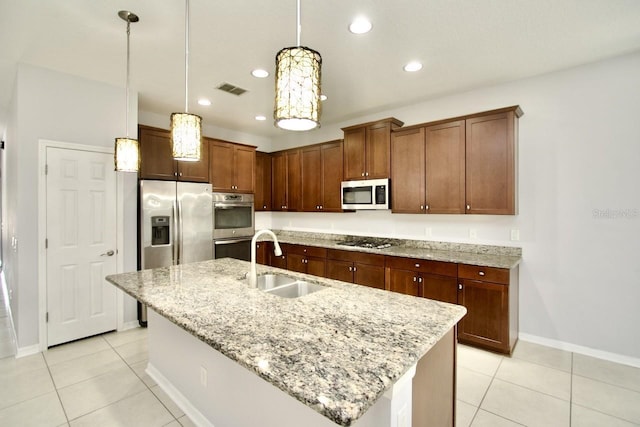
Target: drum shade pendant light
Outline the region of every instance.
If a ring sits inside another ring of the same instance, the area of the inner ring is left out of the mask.
[[[131,172],[138,172],[139,168],[139,148],[138,139],[129,138],[129,105],[130,45],[130,24],[139,21],[139,17],[131,12],[122,10],[118,12],[118,16],[127,22],[126,30],[127,40],[126,77],[126,103],[125,126],[125,131],[126,137],[115,138],[115,148],[114,159],[116,171]]]
[[[274,114],[274,124],[278,127],[286,130],[305,131],[315,128],[320,125],[321,104],[320,100],[321,90],[321,55],[316,51],[300,45],[300,0],[297,0],[297,46],[284,48],[276,54],[276,88]]]
[[[172,150],[174,159],[184,161],[196,161],[200,160],[201,143],[201,131],[202,119],[200,116],[188,113],[188,73],[189,51],[189,0],[185,0],[185,9],[185,108],[184,113],[171,113],[171,136]]]

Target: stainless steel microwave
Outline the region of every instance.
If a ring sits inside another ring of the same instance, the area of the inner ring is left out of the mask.
[[[389,194],[389,179],[374,179],[370,180],[343,181],[341,185],[342,209],[347,210],[380,210],[389,209],[390,205]]]

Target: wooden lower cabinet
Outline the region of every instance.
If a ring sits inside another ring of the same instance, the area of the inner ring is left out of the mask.
[[[396,292],[456,304],[458,299],[457,290],[457,266],[453,263],[397,257],[387,257],[386,264],[388,272],[388,290]]]
[[[460,264],[459,269],[458,303],[466,307],[467,313],[458,326],[458,336],[459,342],[477,346],[502,353],[511,354],[516,343],[518,335],[518,267],[509,270],[496,268],[465,265]]]
[[[384,265],[385,259],[384,255],[357,252],[341,250],[329,249],[327,252],[326,277],[333,279],[381,289],[385,289],[385,272]]]
[[[267,252],[268,242],[257,242],[256,245],[256,262],[257,264],[268,265],[268,259]]]
[[[326,261],[326,254],[327,250],[323,248],[290,244],[286,244],[286,251],[287,255],[286,266],[288,270],[309,274],[321,277],[325,277]]]

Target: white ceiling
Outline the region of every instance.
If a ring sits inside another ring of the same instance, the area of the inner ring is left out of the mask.
[[[640,0],[302,0],[302,44],[322,53],[322,90],[329,98],[324,103],[321,121],[325,125],[450,93],[514,80],[640,50]],[[167,115],[184,110],[184,0],[0,0],[0,131],[6,127],[6,113],[15,79],[16,63],[23,62],[119,86],[125,86],[126,23],[117,16],[118,10],[129,10],[139,15],[141,21],[131,26],[131,84],[139,93],[139,109]],[[274,57],[281,48],[296,45],[296,0],[191,0],[189,111],[202,115],[205,123],[270,137],[283,133],[272,125]],[[351,19],[362,14],[373,20],[373,30],[367,35],[353,35],[346,29]],[[224,81],[249,90],[239,97],[214,89]],[[424,69],[412,74],[404,72],[401,67],[410,60],[423,61]],[[266,80],[251,77],[250,70],[261,66],[272,73]],[[209,108],[196,105],[197,97],[209,97],[213,103]],[[268,121],[256,122],[254,115],[264,114]]]

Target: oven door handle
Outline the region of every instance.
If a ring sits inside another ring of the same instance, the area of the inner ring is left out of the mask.
[[[253,239],[251,238],[239,238],[237,239],[230,239],[218,240],[214,240],[214,245],[221,245],[232,244],[241,242],[250,241]]]
[[[241,208],[246,207],[250,207],[253,205],[249,203],[243,204],[239,204],[219,203],[214,203],[213,207],[215,208],[224,209]]]

